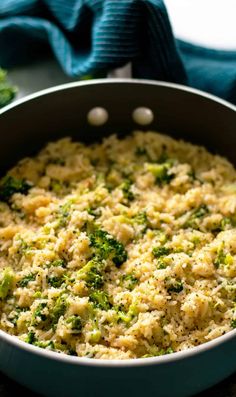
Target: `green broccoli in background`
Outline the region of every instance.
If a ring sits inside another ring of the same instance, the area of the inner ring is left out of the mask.
[[[29,191],[28,190],[33,186],[27,182],[26,181],[21,179],[17,179],[9,175],[6,176],[0,180],[0,200],[6,202],[8,202],[13,194],[16,193],[20,193],[25,194]]]
[[[14,98],[17,92],[17,88],[10,83],[7,78],[7,72],[4,70],[0,68],[0,108],[4,107],[5,106],[11,102]]]

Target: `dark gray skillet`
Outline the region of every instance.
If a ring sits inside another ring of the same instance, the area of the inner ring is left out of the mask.
[[[4,108],[0,113],[0,169],[2,173],[19,159],[26,155],[31,155],[47,142],[66,135],[72,135],[75,139],[91,142],[111,133],[126,134],[137,128],[144,128],[135,124],[131,116],[134,109],[141,106],[149,107],[154,112],[154,121],[148,128],[167,133],[175,137],[180,137],[192,142],[204,145],[214,152],[224,155],[236,165],[235,145],[236,141],[236,107],[220,99],[196,90],[172,84],[148,81],[116,79],[108,79],[68,84],[37,93]],[[134,360],[115,361],[99,360],[72,357],[43,350],[25,343],[0,331],[0,370],[17,381],[46,396],[65,397],[147,396],[170,397],[183,397],[192,395],[220,381],[236,370],[236,329],[212,341],[193,349],[160,357]],[[109,113],[108,123],[101,127],[93,127],[87,123],[87,115],[92,107],[103,106]]]

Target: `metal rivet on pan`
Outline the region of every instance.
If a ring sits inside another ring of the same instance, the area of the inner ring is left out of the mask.
[[[132,114],[133,120],[138,124],[142,125],[146,125],[151,124],[154,118],[154,115],[152,110],[146,107],[139,107],[135,109]]]
[[[100,126],[106,123],[108,119],[108,114],[107,110],[101,107],[97,107],[93,108],[88,112],[87,117],[89,123],[94,126]]]

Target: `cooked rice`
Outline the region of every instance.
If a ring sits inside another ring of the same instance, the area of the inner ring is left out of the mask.
[[[36,346],[73,355],[102,359],[129,359],[162,355],[196,346],[222,335],[236,327],[236,171],[226,159],[210,154],[206,149],[153,132],[137,132],[121,140],[114,135],[100,143],[87,146],[66,138],[49,144],[35,158],[26,158],[16,165],[1,182],[0,223],[0,329]],[[20,180],[24,184],[16,192]],[[17,181],[13,188],[9,187],[13,181]]]

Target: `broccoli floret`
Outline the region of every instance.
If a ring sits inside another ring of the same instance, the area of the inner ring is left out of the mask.
[[[63,283],[65,281],[64,277],[60,277],[52,276],[50,278],[49,276],[47,280],[49,285],[55,288],[59,288]]]
[[[87,286],[94,289],[98,289],[102,287],[104,283],[104,278],[102,274],[101,274],[97,268],[93,267],[87,274],[86,281]]]
[[[231,327],[235,329],[236,327],[236,319],[235,319],[231,321]]]
[[[41,341],[37,340],[36,336],[34,331],[30,331],[25,339],[25,342],[33,345],[44,349],[49,348],[53,349],[55,348],[54,343],[53,341]]]
[[[134,194],[131,189],[132,185],[132,182],[128,179],[127,179],[122,183],[121,187],[123,194],[124,198],[128,200],[129,201],[131,201],[135,199]]]
[[[164,269],[168,266],[167,265],[163,260],[159,259],[158,258],[157,265],[157,269],[159,270]]]
[[[147,224],[148,220],[147,215],[145,211],[141,212],[134,216],[133,219],[136,223],[147,226]]]
[[[198,223],[198,219],[201,219],[209,213],[209,211],[208,207],[204,204],[201,205],[193,211],[192,212],[189,218],[185,224],[184,223],[184,227],[190,227],[194,229],[198,229],[199,225]]]
[[[138,279],[132,274],[126,274],[128,275],[124,275],[123,274],[122,279],[124,283],[124,285],[129,291],[130,289],[130,291],[134,289],[134,288],[137,284],[138,283]]]
[[[173,160],[170,159],[166,151],[166,147],[162,152],[159,158],[158,157],[158,161],[157,161],[159,164],[168,163],[172,165],[173,164]]]
[[[191,181],[195,181],[197,179],[196,176],[195,172],[192,168],[192,170],[187,173],[187,175],[193,180]]]
[[[96,324],[93,329],[90,333],[89,337],[89,341],[90,343],[94,343],[95,344],[99,342],[101,338],[101,331],[97,328]]]
[[[66,322],[72,331],[75,331],[76,333],[80,333],[82,329],[82,320],[80,316],[76,315],[69,317],[66,321]]]
[[[51,180],[50,186],[50,190],[51,190],[56,194],[60,194],[64,186],[63,183],[62,183],[57,180]]]
[[[171,251],[171,249],[166,247],[154,247],[152,251],[153,254],[155,258],[159,258],[165,255],[169,255]]]
[[[127,253],[122,243],[119,242],[106,232],[107,231],[100,230],[95,230],[95,232],[89,235],[90,240],[90,244],[92,248],[93,246],[94,252],[96,257],[102,259],[106,259],[110,258],[117,267],[121,266],[127,259]]]
[[[170,347],[166,349],[165,354],[170,354],[174,353],[174,350]]]
[[[34,332],[32,331],[30,331],[25,339],[25,342],[30,344],[34,344],[36,341],[37,340]]]
[[[140,229],[141,234],[145,234],[146,230],[147,231],[149,224],[146,212],[144,210],[143,212],[137,213],[132,219],[135,224],[138,225],[142,226],[141,231]]]
[[[170,347],[166,349],[160,349],[156,355],[159,356],[170,354],[174,352],[172,348]]]
[[[55,261],[51,262],[46,266],[49,267],[59,267],[66,268],[67,264],[66,264],[65,260],[61,259],[56,259],[58,260],[53,260]]]
[[[156,356],[160,356],[170,354],[174,352],[172,348],[170,347],[166,349],[163,349],[157,350],[157,346],[153,346],[150,353],[149,354],[145,354],[145,355],[141,357],[143,358],[147,358]]]
[[[94,258],[86,264],[83,268],[78,271],[78,278],[81,279],[85,280],[86,284],[88,288],[97,289],[101,288],[103,286],[104,282],[104,277],[102,273],[104,269],[105,265],[102,261],[97,260]]]
[[[53,341],[34,341],[33,344],[38,347],[45,349],[47,348],[54,349],[55,349],[55,346]]]
[[[221,265],[231,265],[233,262],[233,257],[229,253],[225,253],[222,247],[221,246],[218,250],[218,253],[216,259],[214,263],[215,267],[217,268]]]
[[[103,291],[95,290],[90,293],[89,299],[93,304],[95,308],[98,308],[104,310],[109,310],[111,307],[107,293]]]
[[[89,214],[95,217],[95,218],[99,218],[101,216],[101,212],[102,213],[100,208],[93,208],[91,207],[87,209],[88,214]]]
[[[64,204],[59,206],[58,212],[58,216],[59,226],[61,227],[65,227],[67,224],[69,220],[70,213],[73,202],[69,200],[70,201],[65,202]]]
[[[179,280],[167,280],[166,287],[167,285],[167,291],[170,292],[178,293],[182,291],[184,288],[183,283]]]
[[[57,324],[60,317],[64,315],[67,308],[67,305],[65,296],[62,295],[57,299],[51,315],[52,319],[52,321],[53,325]]]
[[[132,302],[130,306],[128,312],[125,313],[124,311],[120,310],[119,306],[117,309],[117,315],[118,313],[117,320],[118,322],[121,321],[127,324],[128,325],[138,314],[137,306],[137,302]]]
[[[47,317],[47,315],[42,311],[47,307],[47,303],[45,302],[40,302],[33,314],[33,323],[34,325],[38,323],[40,321],[46,321]]]
[[[7,73],[5,70],[1,69],[0,70],[0,108],[5,106],[11,102],[14,98],[17,92],[17,88],[16,87],[11,85],[7,80]]]
[[[3,272],[1,277],[0,278],[1,279],[0,286],[0,299],[4,300],[8,295],[12,287],[14,278],[14,274],[11,268],[7,267]]]
[[[222,231],[227,229],[227,227],[235,227],[236,225],[236,223],[234,219],[233,218],[225,217],[221,220],[220,224],[219,231]]]
[[[146,148],[142,147],[137,147],[135,151],[135,155],[137,156],[141,156],[146,155],[148,154]]]
[[[8,202],[11,198],[11,196],[15,193],[27,194],[28,190],[33,186],[26,181],[22,179],[17,179],[9,175],[6,175],[0,182],[0,200],[6,202]]]
[[[205,215],[209,213],[209,211],[208,207],[204,204],[202,205],[201,205],[195,210],[194,211],[192,215],[196,218],[201,218],[205,216]]]
[[[21,279],[18,283],[19,286],[22,287],[26,287],[30,281],[34,281],[36,277],[36,275],[31,273],[27,275]]]
[[[174,174],[170,172],[170,167],[171,169],[172,165],[170,162],[165,162],[167,163],[159,164],[153,164],[149,163],[147,166],[147,170],[153,174],[155,176],[156,182],[159,186],[162,186],[171,182],[171,181],[174,177]]]

